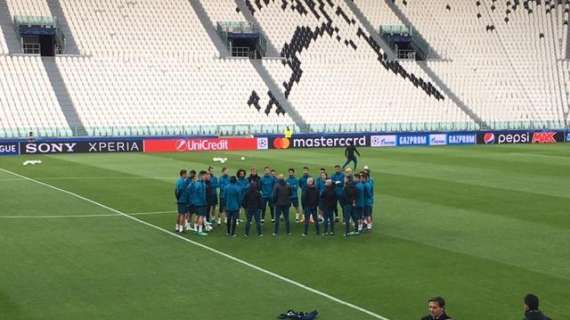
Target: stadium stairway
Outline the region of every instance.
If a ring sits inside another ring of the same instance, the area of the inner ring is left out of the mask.
[[[253,66],[266,85],[269,89],[270,99],[274,99],[278,105],[280,105],[294,122],[301,131],[306,132],[310,132],[310,127],[301,115],[293,105],[286,97],[280,86],[276,82],[267,69],[262,63],[262,61],[250,60]],[[268,36],[251,12],[244,0],[234,0],[241,13],[249,23],[259,27],[265,38],[267,47],[266,55],[275,58],[277,57],[282,58],[279,52],[273,44]]]
[[[476,123],[478,124],[481,129],[485,129],[489,128],[488,124],[459,98],[435,72],[430,68],[426,62],[417,61],[417,64],[444,93],[448,97],[467,115]],[[375,28],[374,28],[358,6],[353,0],[345,0],[345,2],[362,24],[372,36],[375,40],[380,39],[381,40],[377,43],[386,45],[384,41]],[[414,26],[398,7],[394,4],[392,0],[384,0],[387,4],[402,23],[413,27]],[[387,52],[391,53],[391,57],[396,56],[390,48]],[[439,55],[430,57],[432,59],[440,59]],[[418,33],[425,43],[429,44],[418,32]],[[430,46],[430,52],[437,52]]]
[[[21,48],[19,40],[10,13],[6,0],[0,0],[0,27],[8,49],[8,54],[14,54],[21,53]],[[0,46],[0,53],[2,53],[2,49]]]
[[[220,57],[225,57],[230,56],[230,53],[223,43],[216,31],[216,27],[208,15],[202,4],[199,0],[188,0],[192,7],[210,39],[216,48]]]
[[[65,36],[65,54],[76,55],[80,55],[80,51],[74,38],[73,34],[70,29],[67,19],[60,4],[59,0],[47,0],[47,3],[50,10],[52,16],[57,17],[58,21],[58,25],[62,30]]]
[[[370,35],[383,50],[387,55],[389,60],[396,60],[396,55],[390,47],[379,34],[376,30],[372,25],[368,19],[354,2],[353,0],[345,0],[345,3],[350,10],[352,11],[356,18],[360,21],[362,25]]]
[[[55,58],[51,57],[42,57],[42,62],[50,82],[59,104],[68,124],[72,131],[74,136],[86,136],[87,132],[83,123],[74,105]]]

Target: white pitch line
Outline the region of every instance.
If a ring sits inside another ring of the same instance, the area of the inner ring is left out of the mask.
[[[64,219],[71,218],[69,219],[82,218],[93,218],[110,217],[123,216],[120,214],[115,214],[94,214],[72,215],[24,215],[4,216],[0,216],[0,219]],[[129,213],[128,215],[136,216],[151,215],[156,215],[169,214],[176,213],[176,211],[157,211],[153,212],[147,212]],[[20,177],[19,180],[23,180]]]
[[[145,212],[129,213],[128,215],[134,216],[149,215],[155,215],[168,214],[172,214],[177,212],[175,211],[155,211],[153,212]]]
[[[56,219],[79,218],[92,218],[109,217],[122,216],[119,214],[88,214],[84,215],[39,215],[35,216],[31,215],[27,215],[5,216],[0,216],[0,219]]]
[[[389,319],[364,308],[338,298],[303,284],[291,279],[250,263],[246,261],[228,254],[195,241],[189,239],[160,227],[147,222],[108,206],[75,193],[43,182],[35,179],[24,176],[2,168],[0,170],[6,173],[29,181],[66,194],[85,201],[100,207],[134,221],[194,245],[248,267],[280,280],[303,289],[327,299],[363,313],[380,320],[389,320]]]

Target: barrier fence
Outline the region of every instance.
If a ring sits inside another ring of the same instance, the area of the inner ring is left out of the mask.
[[[54,154],[93,153],[115,153],[138,152],[154,153],[163,152],[196,152],[219,151],[244,151],[280,149],[342,148],[350,144],[359,147],[384,148],[423,146],[514,144],[552,144],[570,142],[570,130],[544,130],[538,131],[522,130],[520,131],[477,131],[429,133],[425,132],[380,133],[370,132],[309,134],[295,134],[288,138],[281,135],[267,135],[251,137],[214,137],[210,136],[194,137],[162,137],[146,138],[140,137],[118,138],[71,138],[49,139],[19,140],[8,140],[0,141],[0,156]]]

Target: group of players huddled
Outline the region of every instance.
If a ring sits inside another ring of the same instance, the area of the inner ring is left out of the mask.
[[[287,235],[291,235],[289,218],[290,208],[294,209],[297,223],[304,224],[303,236],[307,236],[310,223],[314,225],[317,235],[334,235],[335,223],[340,222],[339,211],[342,211],[342,220],[345,236],[356,235],[373,228],[372,210],[374,202],[374,182],[367,167],[356,173],[350,168],[342,169],[338,164],[330,178],[325,168],[321,168],[319,176],[315,179],[310,175],[308,166],[303,168],[303,175],[298,179],[293,168],[289,169],[287,178],[269,167],[264,167],[264,175],[258,176],[256,168],[252,168],[249,177],[244,169],[238,170],[236,176],[229,176],[227,168],[223,168],[221,177],[215,176],[212,167],[198,173],[194,170],[180,170],[180,176],[176,183],[177,217],[176,232],[194,231],[196,234],[204,236],[216,226],[226,222],[228,236],[236,237],[236,227],[240,222],[240,216],[245,215],[245,236],[249,236],[252,223],[255,220],[257,236],[262,236],[267,211],[269,211],[273,225],[273,236],[277,236],[279,232],[280,222],[284,222]]]

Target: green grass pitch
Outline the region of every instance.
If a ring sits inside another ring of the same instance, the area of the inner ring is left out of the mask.
[[[370,166],[376,183],[375,230],[369,234],[344,240],[339,231],[335,237],[301,237],[301,226],[295,224],[292,236],[270,237],[270,223],[265,225],[265,237],[227,239],[221,229],[204,238],[189,234],[190,239],[392,320],[417,319],[426,312],[426,298],[441,294],[448,300],[448,313],[459,319],[522,319],[522,297],[530,291],[541,296],[541,308],[554,319],[566,319],[570,310],[570,145],[519,145],[388,149],[363,149],[360,164]],[[292,166],[300,171],[304,165],[311,166],[313,175],[322,166],[329,168],[342,161],[342,150],[318,150],[227,153],[70,155],[0,158],[0,175],[0,319],[271,319],[290,308],[308,311],[318,309],[323,320],[344,319],[375,319],[370,315],[217,254],[64,192],[9,174],[7,170],[77,194],[128,214],[174,210],[173,189],[180,168],[206,168],[215,156],[229,157],[227,165],[231,169],[272,166],[281,172]],[[158,227],[173,231],[175,220],[174,213],[135,216]],[[22,167],[22,161],[41,158],[43,165]]]

